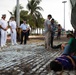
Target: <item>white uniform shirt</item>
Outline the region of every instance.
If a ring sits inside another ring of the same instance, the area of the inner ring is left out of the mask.
[[[26,24],[22,23],[24,24],[21,24],[20,28],[23,30],[27,30],[25,29],[29,28]]]
[[[14,21],[10,21],[9,24],[10,25],[12,29],[16,29],[16,22]]]
[[[6,20],[1,19],[0,21],[0,25],[4,28],[6,28],[8,25]]]

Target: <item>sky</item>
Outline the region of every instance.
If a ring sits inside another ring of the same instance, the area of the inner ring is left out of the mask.
[[[64,0],[42,0],[39,6],[41,6],[43,9],[43,11],[39,11],[42,13],[43,18],[45,18],[46,19],[48,14],[51,14],[54,19],[57,20],[60,25],[61,23],[61,25],[64,29],[64,4],[61,2]],[[10,15],[8,11],[8,10],[12,12],[13,10],[16,5],[16,0],[1,0],[0,3],[0,18],[2,14],[6,14],[7,15],[6,20],[9,20],[10,16]],[[70,22],[70,12],[71,10],[70,9],[69,0],[65,0],[67,1],[65,5],[65,29],[68,30],[72,30],[73,29],[72,26]],[[24,8],[24,10],[27,10],[26,6],[27,4],[27,0],[19,0],[19,2]]]

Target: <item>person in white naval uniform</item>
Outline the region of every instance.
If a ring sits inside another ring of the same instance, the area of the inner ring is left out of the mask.
[[[10,28],[11,32],[11,41],[12,45],[17,45],[16,36],[17,38],[16,31],[16,27],[17,27],[14,15],[12,18],[11,16],[11,21],[9,23]]]
[[[3,14],[2,16],[2,20],[1,18],[0,22],[1,34],[1,47],[6,46],[7,34],[8,25],[6,19],[5,21],[6,15],[7,14]]]

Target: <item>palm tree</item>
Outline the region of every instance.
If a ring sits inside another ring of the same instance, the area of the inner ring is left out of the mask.
[[[16,14],[17,6],[15,6],[13,11],[12,12],[8,10],[8,12],[9,12],[11,16],[15,16],[16,19]],[[21,10],[23,9],[23,5],[22,7],[20,3],[19,8]]]
[[[39,10],[43,10],[42,7],[38,6],[40,4],[41,0],[28,0],[28,2],[27,7],[30,12],[31,16],[32,15],[40,14]]]
[[[42,0],[28,0],[27,8],[29,11],[29,15],[32,17],[31,22],[32,20],[35,24],[35,27],[38,27],[38,19],[43,17],[42,16],[42,15],[39,11],[43,10],[42,7],[39,6],[39,5],[41,1]]]
[[[28,11],[24,10],[21,10],[20,13],[20,24],[21,24],[23,20],[27,20],[28,18]]]

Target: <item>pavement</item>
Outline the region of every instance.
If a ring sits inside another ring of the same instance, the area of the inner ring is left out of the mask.
[[[14,45],[12,46],[9,42],[7,46],[7,47],[2,48],[0,51],[0,75],[56,75],[52,70],[51,72],[48,66],[53,59],[61,55],[62,51],[60,49],[54,50],[52,49],[47,51],[44,47],[44,39],[41,38],[44,38],[42,35],[40,39],[39,35],[38,37],[35,36],[36,39],[32,39],[31,36],[26,45],[22,45],[18,44],[19,45]],[[76,75],[76,71],[65,71],[64,70],[63,75]],[[65,43],[67,40],[68,39],[64,39],[62,38],[61,40],[57,40],[57,39],[54,40],[54,44],[56,44],[60,43],[64,41]]]

